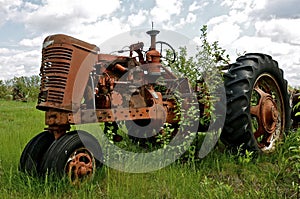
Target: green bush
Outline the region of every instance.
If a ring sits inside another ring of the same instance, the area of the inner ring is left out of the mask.
[[[299,102],[292,108],[295,110],[299,109],[300,107],[300,96],[299,98]],[[296,112],[295,116],[300,116],[300,112]]]
[[[4,81],[0,80],[0,99],[5,99],[6,97],[7,96],[11,94]]]
[[[39,89],[40,77],[36,75],[28,77],[20,76],[22,77],[15,77],[11,79],[4,82],[4,81],[0,80],[0,99],[10,99],[22,101],[33,101],[37,100]]]
[[[201,42],[201,46],[197,46],[197,50],[196,54],[192,57],[188,57],[187,50],[185,47],[181,47],[177,56],[177,60],[173,63],[168,63],[172,70],[179,77],[188,78],[189,81],[193,88],[197,88],[199,99],[200,109],[203,109],[200,115],[200,124],[204,126],[208,125],[210,121],[216,117],[213,114],[214,106],[213,108],[214,102],[218,100],[217,96],[214,96],[215,91],[217,90],[220,85],[223,85],[223,75],[222,69],[229,64],[229,55],[225,54],[225,50],[219,46],[218,41],[210,43],[207,38],[207,26],[205,25],[200,29],[201,33],[200,38]]]
[[[199,109],[193,110],[193,106],[188,110],[180,110],[181,112],[186,111],[187,116],[192,117],[199,118],[200,128],[197,130],[205,132],[207,129],[211,121],[216,119],[217,116],[213,115],[215,107],[215,102],[219,100],[219,98],[216,93],[220,86],[223,85],[223,72],[222,70],[224,65],[228,65],[230,56],[225,54],[225,50],[220,47],[217,41],[210,43],[207,38],[207,26],[204,26],[200,29],[201,33],[200,37],[201,43],[197,48],[195,55],[191,56],[188,55],[186,47],[180,47],[178,52],[176,54],[177,59],[173,62],[173,51],[167,51],[167,60],[172,60],[167,63],[165,63],[167,67],[170,67],[172,72],[179,78],[187,78],[192,88],[197,92],[198,98]],[[199,140],[203,139],[201,133],[195,132],[190,132],[185,138],[193,137],[196,133],[196,138],[190,148],[186,149],[184,145],[182,149],[187,152],[181,157],[184,159],[193,160],[199,147]],[[167,139],[158,136],[159,141],[164,140],[163,145],[167,145],[170,139],[168,136]],[[171,134],[166,131],[164,136]],[[179,125],[188,126],[181,123]],[[180,95],[175,98],[178,100]],[[219,130],[215,129],[218,133]]]

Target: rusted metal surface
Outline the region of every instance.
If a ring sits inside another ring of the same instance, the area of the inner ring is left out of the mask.
[[[254,133],[255,138],[257,139],[258,143],[261,148],[268,146],[269,146],[276,132],[276,128],[278,123],[279,117],[279,113],[275,99],[273,99],[272,95],[269,94],[262,90],[257,86],[254,90],[259,94],[259,101],[257,105],[251,107],[250,110],[251,115],[254,115],[257,119],[258,124],[258,128]]]
[[[46,118],[45,122],[49,131],[55,134],[56,140],[70,129],[70,125],[99,122],[109,122],[133,120],[138,121],[148,119],[152,119],[161,124],[165,122],[173,124],[179,123],[177,102],[172,93],[176,90],[188,97],[192,92],[189,83],[186,79],[179,79],[170,71],[160,63],[161,54],[155,49],[156,41],[156,36],[160,31],[152,30],[147,32],[151,37],[151,46],[144,57],[142,48],[145,45],[141,42],[130,45],[130,52],[128,57],[100,53],[99,48],[93,45],[65,35],[53,35],[46,38],[44,42],[41,72],[41,84],[39,98],[37,108],[46,111]],[[138,57],[133,57],[133,52],[137,53]]]
[[[74,114],[70,113],[68,116],[68,123],[71,124],[79,124],[99,122],[104,122],[125,121],[129,120],[152,119],[156,119],[164,121],[166,121],[166,110],[163,106],[156,104],[151,107],[141,108],[129,108],[107,109],[99,109],[93,110],[89,109],[83,110]]]
[[[41,79],[41,84],[38,104],[36,108],[47,111],[50,108],[52,108],[69,111],[79,108],[80,102],[90,73],[93,69],[93,67],[97,61],[99,48],[96,46],[65,35],[53,35],[46,38],[44,42],[42,53],[42,63],[40,71]],[[76,90],[77,95],[72,96],[74,86]],[[82,84],[75,84],[75,80]]]
[[[66,165],[65,171],[67,174],[72,184],[77,185],[87,180],[92,179],[95,172],[96,167],[95,160],[93,156],[89,150],[85,148],[80,148],[74,151],[74,152],[69,158]]]

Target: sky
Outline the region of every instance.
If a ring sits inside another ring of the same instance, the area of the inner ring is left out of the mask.
[[[115,38],[129,31],[151,29],[151,23],[154,22],[154,29],[162,30],[164,34],[158,35],[159,40],[164,39],[169,39],[168,43],[181,41],[199,44],[200,38],[200,28],[204,25],[208,25],[208,41],[219,41],[220,46],[229,54],[233,63],[238,55],[245,52],[253,52],[269,54],[277,61],[290,85],[300,87],[300,8],[298,0],[83,0],[0,0],[0,80],[6,80],[18,76],[38,75],[41,61],[41,49],[44,38],[49,35],[61,33],[69,35],[99,46],[101,51],[106,49],[101,47],[109,41],[118,41]],[[179,34],[188,40],[178,39]]]

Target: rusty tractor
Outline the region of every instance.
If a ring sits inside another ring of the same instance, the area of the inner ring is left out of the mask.
[[[67,174],[72,182],[78,182],[84,179],[92,178],[97,168],[102,166],[102,150],[97,139],[88,132],[77,130],[70,130],[73,124],[104,123],[106,127],[116,127],[118,121],[125,121],[129,135],[133,138],[146,139],[152,136],[153,130],[160,131],[166,123],[175,126],[179,123],[177,102],[174,93],[174,87],[187,102],[195,89],[191,87],[187,78],[179,78],[170,70],[161,63],[162,55],[156,48],[156,43],[170,45],[164,42],[157,42],[156,37],[159,31],[151,30],[147,32],[151,37],[151,45],[148,51],[143,51],[144,43],[140,42],[129,46],[129,56],[122,56],[100,53],[98,46],[61,34],[48,36],[43,43],[41,68],[40,73],[41,78],[40,91],[36,108],[45,112],[45,123],[47,127],[43,132],[35,136],[25,147],[20,159],[20,170],[42,174],[52,171],[59,174]],[[288,129],[290,125],[290,106],[287,88],[287,82],[283,77],[283,71],[278,67],[278,63],[269,55],[254,53],[250,53],[238,58],[236,62],[228,65],[228,69],[224,76],[227,104],[225,124],[221,134],[221,141],[228,146],[234,148],[242,146],[248,150],[268,152],[273,150],[277,142]],[[147,127],[141,132],[135,132],[136,126]],[[164,85],[159,85],[157,79],[163,79]],[[121,140],[117,134],[114,139]],[[176,53],[172,51],[175,59]]]

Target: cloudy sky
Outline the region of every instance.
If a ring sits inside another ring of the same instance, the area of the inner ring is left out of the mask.
[[[195,42],[199,42],[200,29],[204,24],[208,25],[208,33],[210,41],[219,41],[221,46],[231,55],[231,60],[235,61],[237,53],[250,52],[260,52],[272,55],[274,59],[278,61],[285,73],[285,77],[292,86],[300,86],[300,8],[298,0],[83,0],[0,0],[0,79],[9,79],[15,76],[38,74],[41,55],[41,47],[43,40],[49,34],[64,33],[99,46],[110,38],[131,30],[151,28],[151,22],[154,22],[155,29],[174,31],[185,36]]]

